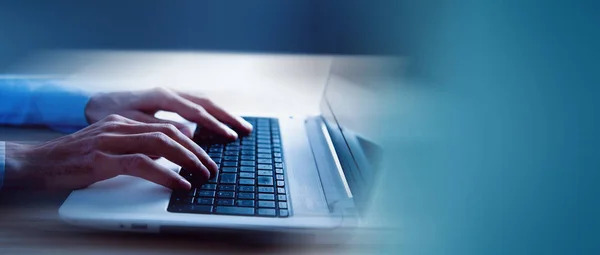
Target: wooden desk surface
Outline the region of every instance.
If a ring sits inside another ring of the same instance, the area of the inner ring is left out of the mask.
[[[32,74],[51,74],[62,79],[65,84],[83,87],[91,91],[117,90],[121,88],[138,89],[160,86],[205,93],[226,108],[236,113],[288,114],[315,114],[318,110],[318,105],[331,58],[320,56],[259,55],[168,52],[54,52],[44,54],[25,60],[14,68],[15,73]],[[338,246],[307,236],[301,240],[278,244],[268,241],[260,245],[242,235],[214,235],[209,232],[183,236],[102,232],[72,227],[61,222],[58,218],[58,208],[70,192],[50,192],[29,191],[25,192],[0,193],[0,254],[168,254],[227,253],[243,252],[248,253],[347,253],[351,250],[356,252],[358,247]],[[45,129],[0,127],[0,141],[44,141],[61,135]]]

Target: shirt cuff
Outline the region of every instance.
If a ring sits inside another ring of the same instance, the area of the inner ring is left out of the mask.
[[[66,133],[72,133],[89,125],[89,124],[85,115],[85,108],[90,98],[90,94],[76,90],[56,90],[54,86],[50,85],[42,86],[37,92],[39,96],[33,100],[40,112],[43,119],[43,122],[51,128]]]
[[[2,188],[4,183],[5,167],[5,142],[0,142],[0,191]]]

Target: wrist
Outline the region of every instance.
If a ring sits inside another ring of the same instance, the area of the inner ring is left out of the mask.
[[[94,121],[93,115],[94,117],[95,101],[96,96],[91,96],[89,100],[84,109],[84,114],[88,124],[92,124],[94,123],[93,119]]]
[[[31,173],[28,169],[30,155],[32,151],[33,147],[32,145],[27,145],[7,142],[5,145],[5,160],[4,187],[9,189],[14,188],[20,188],[28,186],[26,180],[30,178]]]

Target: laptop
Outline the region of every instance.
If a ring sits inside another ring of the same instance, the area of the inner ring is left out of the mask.
[[[70,224],[106,230],[146,232],[163,232],[180,227],[188,229],[209,229],[287,231],[318,230],[336,229],[356,226],[367,204],[381,153],[379,145],[370,138],[375,135],[370,131],[370,114],[363,109],[371,109],[378,100],[371,92],[374,88],[365,77],[370,75],[357,75],[357,69],[365,70],[363,60],[347,58],[333,60],[321,105],[321,114],[317,116],[296,116],[274,117],[249,116],[244,118],[252,124],[254,129],[250,135],[229,143],[219,143],[206,139],[201,128],[197,129],[194,139],[219,166],[219,174],[201,186],[195,186],[189,191],[173,191],[140,178],[129,176],[120,176],[94,184],[84,189],[73,191],[59,209],[60,218]],[[191,173],[164,159],[158,159],[160,163],[176,171],[185,178],[192,178]]]

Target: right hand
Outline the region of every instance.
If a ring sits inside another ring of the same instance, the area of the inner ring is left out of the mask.
[[[155,162],[152,158],[163,157],[188,170],[202,182],[217,174],[218,168],[203,149],[172,125],[167,123],[149,124],[136,121],[117,115],[111,115],[75,133],[38,145],[23,145],[12,143],[6,143],[6,161],[5,184],[16,188],[29,187],[48,189],[77,189],[86,187],[94,183],[120,175],[126,175],[137,176],[172,189],[191,189],[191,184],[175,172]]]

